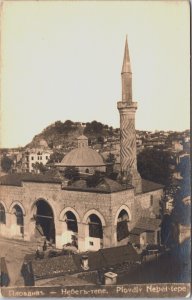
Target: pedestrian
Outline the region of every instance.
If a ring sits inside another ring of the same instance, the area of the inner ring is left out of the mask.
[[[7,287],[9,285],[10,281],[10,280],[7,267],[5,259],[5,257],[1,257],[0,264],[1,273],[0,274],[0,286],[3,287],[3,286]]]
[[[29,262],[24,261],[21,271],[21,273],[23,277],[25,286],[34,286],[35,284],[34,280],[34,276],[33,272],[32,265],[31,261]]]

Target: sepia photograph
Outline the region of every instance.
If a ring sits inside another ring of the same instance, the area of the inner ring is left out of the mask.
[[[0,293],[2,297],[67,297],[132,298],[191,297],[191,189],[190,166],[190,2],[184,0],[130,1],[60,1],[7,0],[0,2],[0,195]]]

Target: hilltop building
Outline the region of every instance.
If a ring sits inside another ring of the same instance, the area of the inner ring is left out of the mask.
[[[125,245],[129,242],[143,247],[149,244],[160,244],[160,234],[159,203],[163,194],[163,186],[141,179],[137,169],[135,118],[137,103],[132,100],[132,76],[127,39],[126,39],[122,73],[122,100],[117,105],[120,115],[120,169],[118,182],[106,177],[95,187],[88,187],[84,180],[80,179],[69,185],[63,184],[64,178],[57,176],[24,173],[26,174],[11,174],[0,178],[0,202],[1,234],[7,237],[28,240],[33,240],[41,233],[58,248],[62,248],[64,244],[71,243],[75,244],[79,251],[94,251],[99,249]],[[77,148],[65,156],[62,162],[62,166],[75,166],[82,168],[84,172],[93,172],[93,168],[105,167],[102,159],[97,152],[88,148],[87,140],[84,136],[79,138]]]

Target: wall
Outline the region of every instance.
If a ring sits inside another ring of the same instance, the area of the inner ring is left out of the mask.
[[[135,204],[135,219],[136,223],[137,221],[140,217],[145,217],[154,218],[159,215],[160,204],[160,200],[162,199],[163,194],[163,190],[161,189],[159,190],[153,191],[146,193],[138,195],[136,195]]]
[[[74,191],[61,189],[61,184],[26,182],[20,187],[12,186],[0,186],[1,201],[5,204],[5,208],[7,213],[6,218],[6,227],[1,225],[2,230],[1,234],[11,238],[15,236],[22,238],[21,233],[19,237],[18,229],[14,221],[15,215],[12,214],[11,209],[15,204],[19,204],[23,210],[24,216],[24,240],[29,240],[33,237],[35,229],[35,220],[32,218],[35,213],[35,204],[38,199],[43,199],[49,203],[53,210],[56,232],[56,243],[57,247],[62,248],[63,244],[70,240],[71,233],[67,232],[66,225],[63,218],[66,211],[71,210],[76,216],[78,227],[78,243],[79,249],[83,251],[87,250],[90,239],[88,239],[88,228],[87,219],[90,214],[94,213],[98,215],[102,223],[103,229],[103,240],[97,241],[95,239],[93,249],[99,248],[99,241],[104,248],[118,245],[116,228],[118,215],[123,208],[127,211],[129,218],[128,226],[130,231],[134,227],[138,219],[142,216],[153,217],[158,212],[160,199],[162,194],[162,190],[135,196],[133,188],[131,189],[109,194]],[[151,208],[150,201],[151,194],[153,197],[153,204]],[[127,244],[127,239],[120,243]]]

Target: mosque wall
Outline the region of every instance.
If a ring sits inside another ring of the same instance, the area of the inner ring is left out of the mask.
[[[53,211],[55,228],[56,246],[60,248],[71,239],[71,233],[66,231],[66,225],[63,214],[67,211],[72,211],[76,217],[78,225],[78,244],[81,251],[89,249],[96,250],[99,246],[100,240],[96,239],[90,238],[88,232],[88,218],[90,214],[95,214],[100,218],[103,229],[103,234],[102,247],[110,247],[128,243],[126,239],[118,243],[117,240],[117,225],[119,213],[123,210],[127,212],[128,216],[128,224],[129,232],[134,227],[137,221],[141,216],[150,217],[155,217],[159,211],[159,201],[162,195],[162,191],[160,190],[135,196],[134,189],[130,189],[109,194],[92,192],[75,191],[62,189],[60,184],[47,183],[23,182],[22,187],[12,186],[0,186],[0,200],[5,209],[6,215],[6,224],[1,224],[1,235],[11,238],[13,237],[19,239],[30,240],[33,238],[35,230],[35,221],[33,217],[36,213],[35,209],[37,200],[42,199],[46,201],[51,207]],[[23,226],[16,225],[14,207],[15,204],[19,205],[23,213]],[[88,246],[94,244],[93,249]]]

